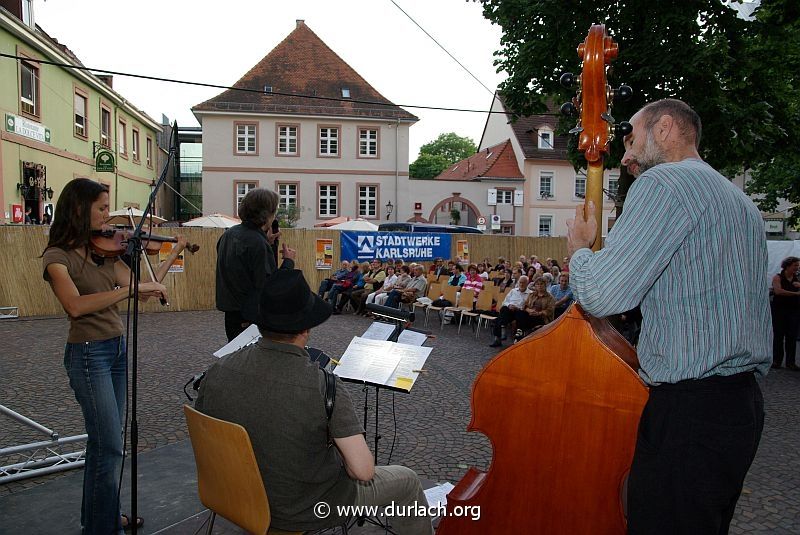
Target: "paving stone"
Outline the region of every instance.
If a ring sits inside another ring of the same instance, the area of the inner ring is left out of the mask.
[[[445,326],[442,332],[434,321],[432,327],[437,338],[430,343],[434,348],[423,376],[409,395],[381,392],[379,412],[379,463],[405,464],[426,479],[457,482],[471,465],[486,470],[493,454],[487,436],[465,432],[470,419],[470,388],[479,370],[497,351],[488,347],[489,335],[484,333],[477,341],[466,326],[458,336],[455,326]],[[188,379],[215,361],[211,353],[225,343],[222,314],[216,311],[146,313],[140,316],[138,387],[139,452],[188,439],[181,406],[188,401],[181,390]],[[761,382],[766,408],[765,427],[757,456],[749,473],[730,530],[733,534],[755,533],[800,534],[800,408],[800,374],[783,370],[774,370]],[[0,337],[4,342],[0,360],[0,403],[58,432],[63,437],[84,433],[83,422],[63,367],[63,346],[68,327],[66,318],[27,318],[0,321]],[[335,356],[341,354],[354,336],[366,330],[370,320],[345,314],[334,317],[312,333],[310,344]],[[47,439],[43,435],[0,414],[0,448]],[[0,485],[0,498],[61,477],[63,473]],[[360,386],[349,384],[347,389],[359,414],[363,416],[364,394]],[[372,448],[374,435],[374,392],[369,393],[367,439]],[[382,532],[365,528],[357,533]],[[2,464],[13,462],[2,458]]]

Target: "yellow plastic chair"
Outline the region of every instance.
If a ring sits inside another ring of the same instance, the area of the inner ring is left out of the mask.
[[[211,511],[211,517],[205,534],[211,534],[216,516],[220,515],[250,533],[275,535],[302,534],[302,532],[288,532],[270,528],[271,517],[268,499],[247,431],[242,426],[206,415],[185,404],[184,410],[197,468],[198,490],[201,503]]]

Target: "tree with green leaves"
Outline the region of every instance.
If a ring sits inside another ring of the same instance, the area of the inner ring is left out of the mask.
[[[593,23],[604,23],[609,34],[620,44],[619,57],[613,61],[609,82],[614,88],[624,82],[635,90],[631,101],[615,104],[611,114],[618,120],[626,119],[648,102],[668,97],[679,98],[694,108],[703,120],[703,138],[700,149],[702,158],[729,177],[748,169],[752,175],[751,191],[764,194],[761,209],[769,209],[781,197],[800,203],[800,179],[797,151],[789,144],[789,136],[800,117],[800,90],[796,76],[800,62],[800,37],[797,0],[763,0],[750,21],[738,16],[737,11],[720,0],[695,0],[683,2],[657,2],[630,0],[602,3],[585,0],[540,0],[531,3],[514,0],[480,0],[486,18],[502,27],[501,49],[496,52],[495,66],[509,75],[500,87],[506,106],[517,116],[548,112],[547,102],[563,102],[574,96],[574,91],[559,86],[558,79],[563,72],[579,73],[581,65],[575,49]],[[605,165],[618,167],[623,151],[621,140],[616,139]],[[586,166],[582,156],[575,153],[573,138],[570,153],[575,166]],[[561,121],[561,134],[575,125],[575,118]],[[624,167],[619,189],[626,190]],[[793,210],[794,221],[800,217],[798,209]]]
[[[449,165],[473,155],[477,150],[477,146],[472,139],[459,136],[453,132],[440,134],[437,138],[421,147],[419,156],[409,167],[410,178],[425,179],[432,179],[446,169]]]

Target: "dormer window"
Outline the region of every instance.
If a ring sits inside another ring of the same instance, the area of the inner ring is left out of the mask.
[[[351,98],[350,89],[346,87],[341,88],[342,98]]]
[[[545,128],[540,128],[538,132],[538,148],[545,150],[553,150],[553,131],[549,129]]]
[[[271,85],[265,85],[264,88],[264,93],[272,93],[273,91],[273,89]]]

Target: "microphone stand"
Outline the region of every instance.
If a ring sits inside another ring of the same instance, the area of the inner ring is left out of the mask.
[[[143,212],[139,222],[128,241],[126,253],[131,260],[131,268],[133,275],[133,314],[131,351],[129,355],[129,360],[132,364],[131,371],[131,427],[130,431],[131,437],[131,513],[129,521],[133,535],[137,534],[137,525],[138,485],[137,481],[138,467],[138,429],[137,406],[138,349],[139,284],[141,279],[140,270],[143,250],[142,243],[142,228],[146,219],[151,212],[158,192],[164,183],[170,163],[175,158],[177,141],[177,122],[175,122],[171,133],[170,146],[166,162],[157,183],[150,193],[148,203]],[[162,299],[162,304],[166,303]]]

